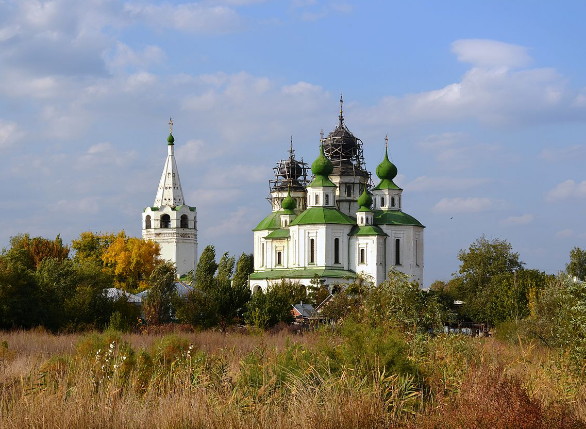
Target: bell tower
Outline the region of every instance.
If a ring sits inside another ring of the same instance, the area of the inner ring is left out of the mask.
[[[143,239],[153,240],[161,246],[161,258],[175,263],[178,276],[182,276],[195,269],[197,256],[197,217],[196,208],[185,204],[174,153],[173,122],[171,118],[169,122],[170,132],[167,141],[167,156],[153,205],[144,209],[142,215],[142,235]]]

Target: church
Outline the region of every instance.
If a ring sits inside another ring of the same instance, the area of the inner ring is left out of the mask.
[[[254,243],[254,272],[250,276],[250,286],[253,291],[267,289],[270,284],[285,279],[308,285],[318,276],[321,283],[329,285],[351,282],[358,275],[365,275],[376,284],[383,282],[392,268],[405,273],[418,283],[423,285],[424,227],[417,219],[403,211],[402,189],[394,183],[398,168],[388,158],[388,139],[385,139],[385,152],[376,170],[377,184],[372,183],[371,176],[365,167],[361,140],[353,135],[344,122],[342,97],[338,126],[325,137],[322,132],[318,154],[311,166],[312,179],[308,179],[309,169],[306,163],[297,159],[291,144],[288,158],[278,162],[274,170],[275,179],[269,180],[271,212],[253,229]]]
[[[167,155],[153,205],[145,208],[142,214],[142,239],[156,241],[161,247],[160,255],[162,259],[173,262],[176,266],[177,276],[182,276],[196,269],[197,251],[197,217],[196,208],[185,204],[178,170],[174,154],[173,121],[169,120],[170,132],[167,141]]]

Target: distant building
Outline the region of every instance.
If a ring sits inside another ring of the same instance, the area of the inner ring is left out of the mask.
[[[342,107],[343,102],[340,98],[339,124],[328,136],[320,140],[319,155],[311,165],[312,181],[307,180],[308,166],[296,158],[291,144],[288,158],[279,162],[274,169],[275,179],[269,181],[272,212],[254,228],[254,272],[250,277],[250,285],[253,291],[266,288],[273,282],[288,279],[308,285],[317,277],[325,284],[343,283],[356,277],[358,273],[370,276],[377,284],[384,281],[392,268],[405,273],[421,285],[423,281],[424,258],[423,226],[419,221],[402,210],[402,189],[394,183],[398,168],[389,160],[386,146],[383,160],[375,170],[379,180],[377,186],[371,186],[370,173],[365,170],[361,140],[354,136],[345,125]]]
[[[167,142],[167,156],[153,205],[145,208],[142,214],[142,235],[143,239],[153,240],[161,246],[161,258],[175,263],[178,277],[195,269],[197,256],[197,217],[196,208],[185,204],[174,153],[174,138],[172,134],[172,121],[170,121],[170,132]]]

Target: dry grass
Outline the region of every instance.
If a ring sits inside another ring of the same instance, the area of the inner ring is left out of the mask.
[[[387,373],[382,367],[366,375],[356,368],[329,361],[325,349],[331,350],[340,339],[320,334],[293,335],[283,332],[274,335],[208,332],[183,332],[171,336],[162,334],[124,335],[96,334],[55,336],[42,332],[0,333],[0,343],[5,340],[9,347],[0,347],[0,428],[214,428],[378,428],[401,427],[434,428],[586,428],[586,390],[582,378],[569,370],[562,356],[528,345],[511,346],[492,339],[482,340],[460,337],[410,338],[410,359],[419,369],[423,383],[409,376]]]

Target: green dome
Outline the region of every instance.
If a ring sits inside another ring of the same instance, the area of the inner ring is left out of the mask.
[[[291,211],[296,209],[297,204],[295,199],[288,193],[288,194],[282,201],[281,206],[283,210],[286,210]]]
[[[357,202],[360,208],[369,209],[372,205],[373,201],[371,196],[365,188],[363,192],[361,195],[358,199]]]
[[[172,134],[170,132],[168,139],[167,138],[168,144],[169,145],[174,145],[174,138]]]
[[[376,175],[382,180],[386,179],[392,181],[396,177],[397,173],[397,169],[395,165],[388,159],[387,151],[385,151],[385,157],[383,161],[377,166],[376,171]]]
[[[320,147],[320,154],[316,160],[312,163],[311,167],[312,173],[316,176],[328,176],[332,173],[333,169],[333,165],[331,161],[325,156],[324,151],[323,144]]]

